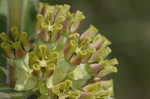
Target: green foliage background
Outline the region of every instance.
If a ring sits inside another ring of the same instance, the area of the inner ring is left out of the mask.
[[[116,99],[150,99],[150,63],[150,49],[149,45],[150,37],[149,33],[150,31],[149,29],[150,25],[150,5],[149,7],[150,1],[148,0],[41,0],[39,1],[46,2],[47,2],[51,4],[62,4],[66,3],[71,5],[73,11],[79,9],[84,12],[84,13],[87,17],[87,18],[82,25],[81,30],[81,31],[86,28],[89,24],[89,23],[93,24],[99,28],[102,33],[103,34],[109,38],[112,42],[112,44],[113,56],[117,57],[120,62],[119,68],[119,72],[114,76],[115,80],[115,93]],[[24,17],[25,17],[25,21],[23,30],[28,32],[33,35],[34,35],[34,29],[32,28],[35,24],[35,15],[36,13],[34,7],[35,2],[34,3],[32,2],[33,3],[28,3],[27,2],[28,6],[25,10],[26,13]],[[7,13],[7,8],[5,0],[0,0],[0,32],[4,32],[6,31]],[[1,65],[5,64],[5,60],[2,55],[2,50],[0,50],[0,65]],[[1,71],[0,73],[0,77],[2,77],[3,73]],[[1,79],[0,82],[4,82],[4,79]]]

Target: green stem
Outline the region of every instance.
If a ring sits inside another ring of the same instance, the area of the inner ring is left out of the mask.
[[[53,94],[51,89],[48,89],[48,99],[55,99],[55,98],[54,94]]]
[[[23,31],[27,20],[28,14],[27,12],[29,12],[27,11],[31,9],[28,8],[29,6],[30,5],[34,2],[31,0],[7,0],[8,10],[8,14],[7,29],[7,33],[10,33],[10,29],[13,27],[17,27],[20,32]],[[11,65],[7,64],[8,73],[7,76],[7,81],[8,85],[12,88],[14,88],[15,84],[15,65]],[[39,1],[38,0],[34,0],[35,3]]]
[[[8,31],[11,27],[15,27],[14,26],[18,28],[20,31],[21,27],[21,20],[22,12],[21,14],[22,10],[23,2],[25,0],[8,0]]]
[[[21,31],[27,32],[31,35],[30,36],[35,32],[35,22],[36,18],[35,13],[36,13],[35,9],[35,5],[36,7],[38,3],[38,0],[24,0],[23,3],[22,13],[21,24]]]
[[[21,21],[22,15],[21,16],[22,12],[23,1],[25,0],[7,0],[8,6],[8,17],[7,30],[8,34],[10,30],[12,27],[17,27],[20,32],[21,29]],[[15,84],[15,79],[16,81],[15,76],[15,65],[11,65],[7,64],[8,73],[7,77],[7,81],[8,85],[12,88],[14,88]]]

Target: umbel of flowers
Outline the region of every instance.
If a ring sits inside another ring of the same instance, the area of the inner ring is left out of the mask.
[[[9,64],[15,66],[14,89],[20,91],[30,91],[39,93],[39,99],[113,99],[113,85],[112,80],[107,78],[107,75],[113,72],[117,72],[115,65],[118,64],[117,59],[111,59],[107,57],[111,52],[111,50],[108,46],[112,43],[109,40],[99,33],[97,29],[92,25],[83,33],[79,33],[79,29],[81,22],[86,17],[79,10],[74,13],[70,13],[70,5],[50,5],[41,3],[38,10],[37,19],[36,36],[31,38],[29,37],[28,33],[18,31],[17,28],[12,28],[9,34],[3,33],[0,34],[0,46],[3,50]]]

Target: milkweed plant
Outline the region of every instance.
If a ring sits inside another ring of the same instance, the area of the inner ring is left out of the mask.
[[[114,72],[118,72],[116,66],[118,63],[117,59],[108,57],[111,52],[111,50],[109,46],[111,43],[105,36],[101,35],[96,27],[92,25],[88,26],[90,27],[82,33],[79,32],[81,21],[85,19],[85,17],[81,11],[77,11],[74,13],[70,12],[70,6],[66,4],[62,5],[49,5],[44,3],[40,3],[38,9],[36,25],[36,34],[33,38],[27,32],[20,32],[16,27],[12,27],[8,34],[4,33],[0,33],[0,47],[4,50],[4,54],[7,60],[7,64],[15,72],[10,74],[13,76],[9,82],[11,83],[11,87],[18,91],[30,91],[34,93],[38,93],[38,98],[41,99],[113,99],[113,82],[111,77],[108,77],[108,75]]]

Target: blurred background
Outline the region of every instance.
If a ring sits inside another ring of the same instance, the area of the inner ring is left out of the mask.
[[[81,28],[81,32],[87,28],[91,24],[95,25],[103,35],[104,35],[112,41],[112,43],[111,47],[113,51],[111,56],[117,57],[120,63],[118,67],[118,72],[114,77],[115,99],[150,99],[150,44],[149,46],[150,38],[150,0],[39,0],[43,2],[47,2],[50,4],[70,4],[72,7],[72,11],[80,10],[86,15],[86,19],[82,24]],[[34,26],[36,18],[35,19],[36,12],[33,6],[33,10],[31,5],[35,5],[35,0],[33,0],[33,2],[29,4],[30,3],[27,4],[26,12],[25,16],[27,16],[25,24],[29,25],[27,27],[25,26],[24,30],[30,33],[34,33],[34,30],[32,30],[32,26]],[[6,27],[7,13],[5,13],[6,8],[5,3],[6,2],[0,2],[0,32],[2,32],[6,31]],[[0,61],[1,64],[4,64],[5,59],[1,56]],[[30,7],[30,11],[28,10]]]

